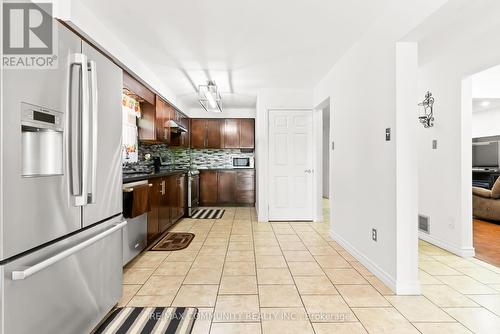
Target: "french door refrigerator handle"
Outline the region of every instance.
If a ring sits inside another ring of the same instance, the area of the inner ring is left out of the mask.
[[[90,188],[88,191],[88,196],[87,203],[95,204],[96,198],[95,194],[97,181],[96,182],[97,174],[97,143],[98,121],[98,100],[97,77],[97,67],[95,61],[89,61],[88,66],[90,74],[90,98],[91,116],[91,142],[92,140],[91,149],[91,162],[92,160],[91,173]]]
[[[12,271],[12,280],[23,280],[52,265],[82,250],[111,234],[118,230],[122,229],[127,223],[127,221],[123,221],[123,222],[116,224],[112,227],[99,234],[84,241],[57,254],[42,261],[26,269],[21,271]]]
[[[79,121],[80,132],[77,134],[81,136],[79,143],[81,147],[77,148],[79,161],[78,160],[79,166],[78,180],[76,180],[80,185],[78,193],[75,194],[74,189],[72,191],[75,206],[83,206],[87,204],[87,191],[88,159],[89,151],[88,147],[89,139],[89,110],[88,71],[88,63],[87,58],[84,54],[78,53],[72,54],[71,65],[80,65],[80,78],[81,96],[79,96],[79,106],[78,115],[74,115],[73,110],[69,111],[72,113],[71,118],[76,117]],[[75,163],[73,160],[73,154],[70,154],[71,184],[75,184],[75,174],[73,170]],[[71,150],[74,150],[74,143],[78,141],[73,132],[71,130]],[[70,106],[73,101],[69,101]]]

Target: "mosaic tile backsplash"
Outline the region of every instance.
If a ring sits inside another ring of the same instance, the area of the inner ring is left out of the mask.
[[[169,164],[176,165],[189,165],[195,168],[200,169],[232,168],[232,162],[231,157],[234,155],[249,157],[253,157],[255,153],[243,153],[238,149],[197,149],[175,148],[170,148],[164,144],[151,144],[139,143],[138,154],[138,164],[144,164],[146,161],[145,156],[150,153],[151,157],[162,156]]]

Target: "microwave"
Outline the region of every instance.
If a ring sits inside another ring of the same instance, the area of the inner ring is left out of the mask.
[[[232,159],[232,164],[233,168],[254,168],[254,159],[253,157],[237,156],[233,156]]]

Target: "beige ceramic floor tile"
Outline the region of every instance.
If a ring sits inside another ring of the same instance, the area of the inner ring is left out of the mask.
[[[483,308],[445,308],[444,310],[454,318],[461,323],[466,327],[475,333],[483,334],[489,334],[498,333],[498,329],[500,328],[500,317],[487,310]]]
[[[192,267],[193,268],[217,268],[221,270],[224,264],[224,256],[212,255],[198,255],[194,261]]]
[[[153,275],[177,276],[185,276],[189,270],[191,266],[191,262],[164,262],[154,271]]]
[[[438,278],[444,283],[450,286],[459,292],[465,294],[492,294],[497,293],[497,291],[467,276],[439,276]]]
[[[333,334],[331,333],[340,334],[365,334],[367,333],[363,326],[359,323],[312,323],[313,327],[316,334]]]
[[[249,242],[230,242],[229,245],[228,250],[232,251],[233,250],[252,250],[254,249],[253,242],[251,241]]]
[[[199,307],[211,307],[215,306],[216,296],[217,298],[218,285],[182,285],[177,294],[173,302],[172,301],[172,306],[182,306],[186,307],[190,306]]]
[[[257,295],[221,295],[218,296],[215,309],[213,322],[258,322],[259,308],[259,299]]]
[[[165,260],[167,262],[193,262],[196,257],[198,252],[188,251],[184,251],[180,250],[182,251],[176,251],[171,253]]]
[[[254,261],[254,251],[228,251],[226,255],[226,262],[239,262],[250,261]]]
[[[282,253],[281,248],[278,246],[255,246],[255,253],[257,256],[262,255],[281,255]]]
[[[324,255],[318,255],[314,257],[316,260],[323,269],[338,268],[351,268],[351,266],[344,258],[340,256]]]
[[[152,275],[148,280],[137,293],[137,295],[147,295],[151,296],[168,295],[175,295],[180,287],[184,279],[184,276],[158,276]]]
[[[321,247],[308,247],[308,249],[313,256],[322,256],[326,255],[331,256],[335,256],[339,254],[333,249],[333,248],[328,245],[327,246]]]
[[[447,256],[432,256],[431,258],[447,265],[455,269],[460,268],[464,268],[477,267],[477,265],[467,259],[454,255],[449,255]]]
[[[252,275],[256,275],[255,263],[253,262],[226,262],[224,265],[223,276],[233,276]]]
[[[139,290],[141,287],[141,285],[123,285],[122,288],[122,296],[118,304],[118,307],[123,307],[127,305],[127,304],[132,298]]]
[[[153,273],[155,269],[131,269],[127,268],[124,270],[123,279],[123,284],[144,284],[147,280]]]
[[[260,305],[262,307],[303,307],[302,302],[295,286],[296,285],[258,285]]]
[[[435,277],[422,270],[419,270],[418,272],[419,280],[420,284],[424,285],[427,284],[445,284],[439,280]]]
[[[414,326],[410,323],[394,308],[354,308],[353,311],[357,317],[369,333],[380,334],[386,334],[390,333],[399,334],[417,334],[419,333]]]
[[[377,291],[383,295],[394,295],[394,292],[388,287],[380,280],[375,276],[366,276],[365,278]]]
[[[291,262],[289,263],[288,264],[289,268],[293,276],[319,276],[324,274],[324,273],[320,266],[315,262]]]
[[[423,296],[386,296],[387,300],[404,316],[411,322],[454,322],[455,320],[450,317],[443,311]]]
[[[309,252],[310,251],[284,251],[283,253],[287,262],[314,262],[315,260]]]
[[[261,323],[213,323],[211,329],[210,334],[261,334]]]
[[[256,264],[257,268],[287,268],[287,264],[283,256],[281,255],[258,255],[256,258]]]
[[[470,331],[461,324],[456,322],[454,323],[414,323],[413,325],[423,334],[471,334],[472,332]]]
[[[170,306],[175,294],[170,295],[148,296],[141,296],[137,295],[132,298],[127,305],[129,307],[166,307]]]
[[[479,306],[473,301],[469,298],[446,285],[422,285],[422,294],[435,304],[440,307],[472,307]]]
[[[221,279],[222,271],[222,267],[215,267],[213,268],[191,268],[187,275],[185,279],[184,284],[219,284]]]
[[[325,272],[332,282],[334,284],[369,284],[355,269],[325,269]]]
[[[437,276],[456,275],[460,275],[461,273],[454,269],[440,262],[435,261],[432,261],[428,262],[423,262],[419,265],[420,269],[424,270],[426,272],[431,275]]]
[[[209,334],[210,332],[210,328],[212,324],[212,316],[214,309],[212,308],[198,308],[197,320],[195,322],[191,333],[189,334]]]
[[[158,251],[160,252],[152,251],[149,252],[145,252],[137,257],[127,265],[128,268],[132,268],[137,269],[141,268],[154,269],[158,267],[167,257],[171,253],[169,252]]]
[[[338,294],[338,292],[333,285],[329,279],[324,275],[320,276],[300,276],[294,278],[295,283],[298,290],[301,295],[321,295]]]
[[[219,291],[219,295],[228,294],[252,294],[257,295],[257,283],[256,276],[223,276],[220,287]]]
[[[357,321],[356,318],[342,297],[338,295],[332,295],[328,296],[304,295],[302,298],[308,314],[309,314],[311,322],[348,322]]]
[[[279,245],[281,247],[282,251],[295,250],[307,250],[305,246],[302,242],[280,242]]]
[[[294,284],[292,277],[288,269],[271,268],[269,269],[257,269],[257,279],[259,285],[264,284]]]
[[[262,320],[262,326],[263,334],[314,334],[311,324],[307,318],[307,314],[303,308],[261,308]],[[293,322],[289,320],[293,318]]]
[[[363,265],[359,262],[355,261],[350,263],[360,274],[366,277],[367,276],[373,276],[373,274]]]
[[[337,289],[342,296],[350,307],[381,307],[390,306],[389,302],[374,288],[370,285],[336,285]]]
[[[469,295],[469,298],[476,302],[480,305],[486,308],[497,315],[500,316],[500,295]]]
[[[457,269],[461,272],[473,278],[482,283],[487,284],[500,284],[500,274],[498,274],[492,271],[485,268],[476,267],[474,268],[463,268]]]

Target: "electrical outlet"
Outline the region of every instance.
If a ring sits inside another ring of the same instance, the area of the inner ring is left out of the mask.
[[[376,242],[377,240],[377,230],[373,228],[372,231],[372,240]]]
[[[437,149],[437,141],[435,138],[432,142],[432,149]]]

